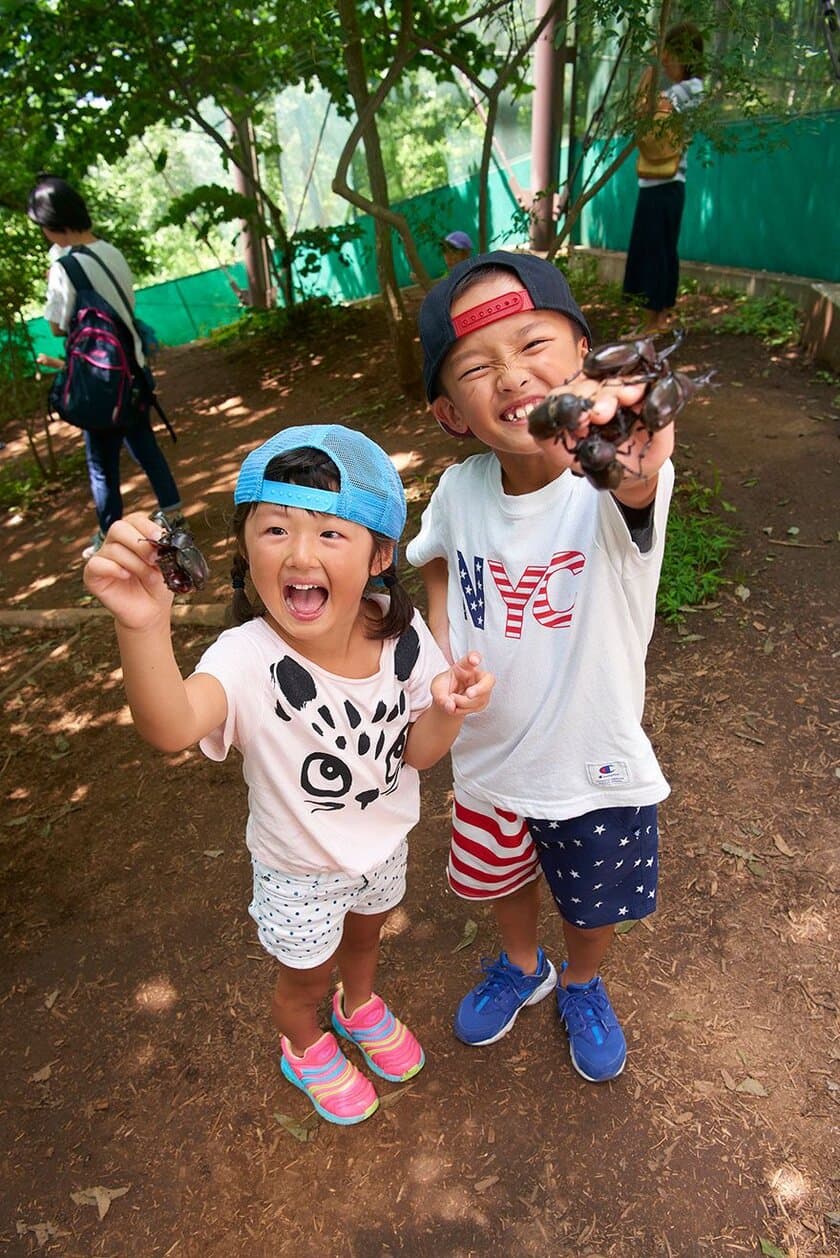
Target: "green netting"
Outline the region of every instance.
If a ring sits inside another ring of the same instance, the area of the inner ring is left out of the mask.
[[[840,282],[840,253],[833,245],[840,192],[840,111],[832,111],[787,122],[781,132],[785,145],[769,151],[754,126],[744,123],[731,124],[737,152],[717,154],[702,136],[696,138],[691,153],[687,198],[680,245],[681,256],[700,262],[801,275],[831,282]],[[243,311],[229,283],[247,284],[242,264],[138,289],[137,315],[153,326],[163,345],[185,344],[237,319]],[[444,270],[438,241],[450,230],[464,230],[477,240],[478,189],[477,177],[399,203],[393,207],[407,216],[425,266],[433,276]],[[361,218],[362,237],[343,247],[341,256],[327,255],[314,273],[298,277],[297,289],[307,296],[326,295],[339,302],[362,299],[378,293],[372,218]],[[583,211],[580,243],[618,250],[626,249],[636,197],[635,165],[631,158]],[[527,240],[517,217],[517,204],[504,173],[493,169],[489,178],[489,247],[523,244]],[[52,336],[43,318],[28,322],[35,350],[61,355],[64,343]],[[400,284],[412,283],[407,260],[397,247],[397,273]],[[513,165],[513,176],[526,188],[529,182],[529,160],[523,159]]]

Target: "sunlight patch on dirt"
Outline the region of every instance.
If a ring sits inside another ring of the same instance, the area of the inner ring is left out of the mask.
[[[164,1012],[172,1008],[179,998],[179,994],[169,979],[164,976],[158,976],[143,983],[135,990],[134,999],[137,1006],[146,1012],[155,1013]]]
[[[810,1184],[804,1175],[794,1167],[787,1165],[776,1168],[770,1178],[770,1187],[774,1197],[779,1205],[784,1208],[800,1206],[810,1194]]]

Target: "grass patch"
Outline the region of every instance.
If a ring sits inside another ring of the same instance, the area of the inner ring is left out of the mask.
[[[12,512],[23,512],[49,499],[56,491],[86,476],[86,460],[84,446],[58,458],[55,475],[46,479],[33,458],[22,458],[0,469],[0,509]]]
[[[313,335],[334,327],[343,320],[346,313],[343,307],[336,306],[328,297],[313,297],[300,302],[289,309],[282,307],[263,309],[245,308],[241,317],[234,322],[215,329],[206,338],[208,343],[217,347],[234,344],[246,344],[260,339],[285,337],[291,335],[302,337]]]
[[[737,539],[737,530],[723,518],[722,513],[735,510],[721,498],[719,486],[708,487],[691,478],[675,488],[668,525],[662,571],[657,601],[657,611],[666,622],[674,623],[682,621],[684,608],[701,604],[716,594],[724,580],[723,566]]]
[[[742,295],[733,298],[732,309],[715,320],[714,331],[739,335],[753,335],[769,346],[774,347],[788,344],[798,339],[801,331],[801,314],[796,304],[777,290],[760,298]]]

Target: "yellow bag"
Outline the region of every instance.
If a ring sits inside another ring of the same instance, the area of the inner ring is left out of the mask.
[[[677,172],[684,147],[679,138],[679,125],[671,109],[656,109],[648,127],[636,134],[636,142],[639,152],[636,167],[638,177],[652,179],[671,179]]]

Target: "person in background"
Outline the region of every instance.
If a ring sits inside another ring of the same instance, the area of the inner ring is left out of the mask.
[[[679,276],[678,242],[685,200],[686,160],[687,147],[667,125],[667,117],[695,107],[702,99],[703,37],[697,26],[689,22],[683,22],[667,30],[664,40],[660,66],[671,83],[651,98],[651,85],[657,67],[649,66],[640,80],[637,96],[639,114],[653,116],[654,126],[640,133],[637,169],[639,190],[627,254],[623,288],[625,297],[642,302],[647,316],[641,330],[648,335],[666,327],[676,300]]]
[[[462,231],[452,231],[440,241],[446,267],[448,271],[458,263],[470,257],[473,251],[473,243],[469,235]]]
[[[91,287],[113,307],[131,332],[138,365],[142,367],[147,360],[132,318],[134,306],[134,280],[124,255],[114,246],[96,237],[84,199],[64,178],[42,174],[29,194],[27,210],[29,218],[38,225],[51,247],[44,316],[55,336],[67,337],[75,300],[75,289],[58,259],[76,246],[84,245],[109,268],[131,306],[127,311],[122,296],[98,263],[81,252],[73,255],[91,282]],[[166,459],[157,442],[149,420],[125,429],[110,431],[84,430],[86,457],[91,490],[99,525],[83,555],[86,560],[101,547],[109,526],[123,516],[120,475],[120,454],[123,443],[145,473],[171,528],[184,526],[180,493]],[[38,358],[39,365],[54,366],[57,360],[44,354]]]

